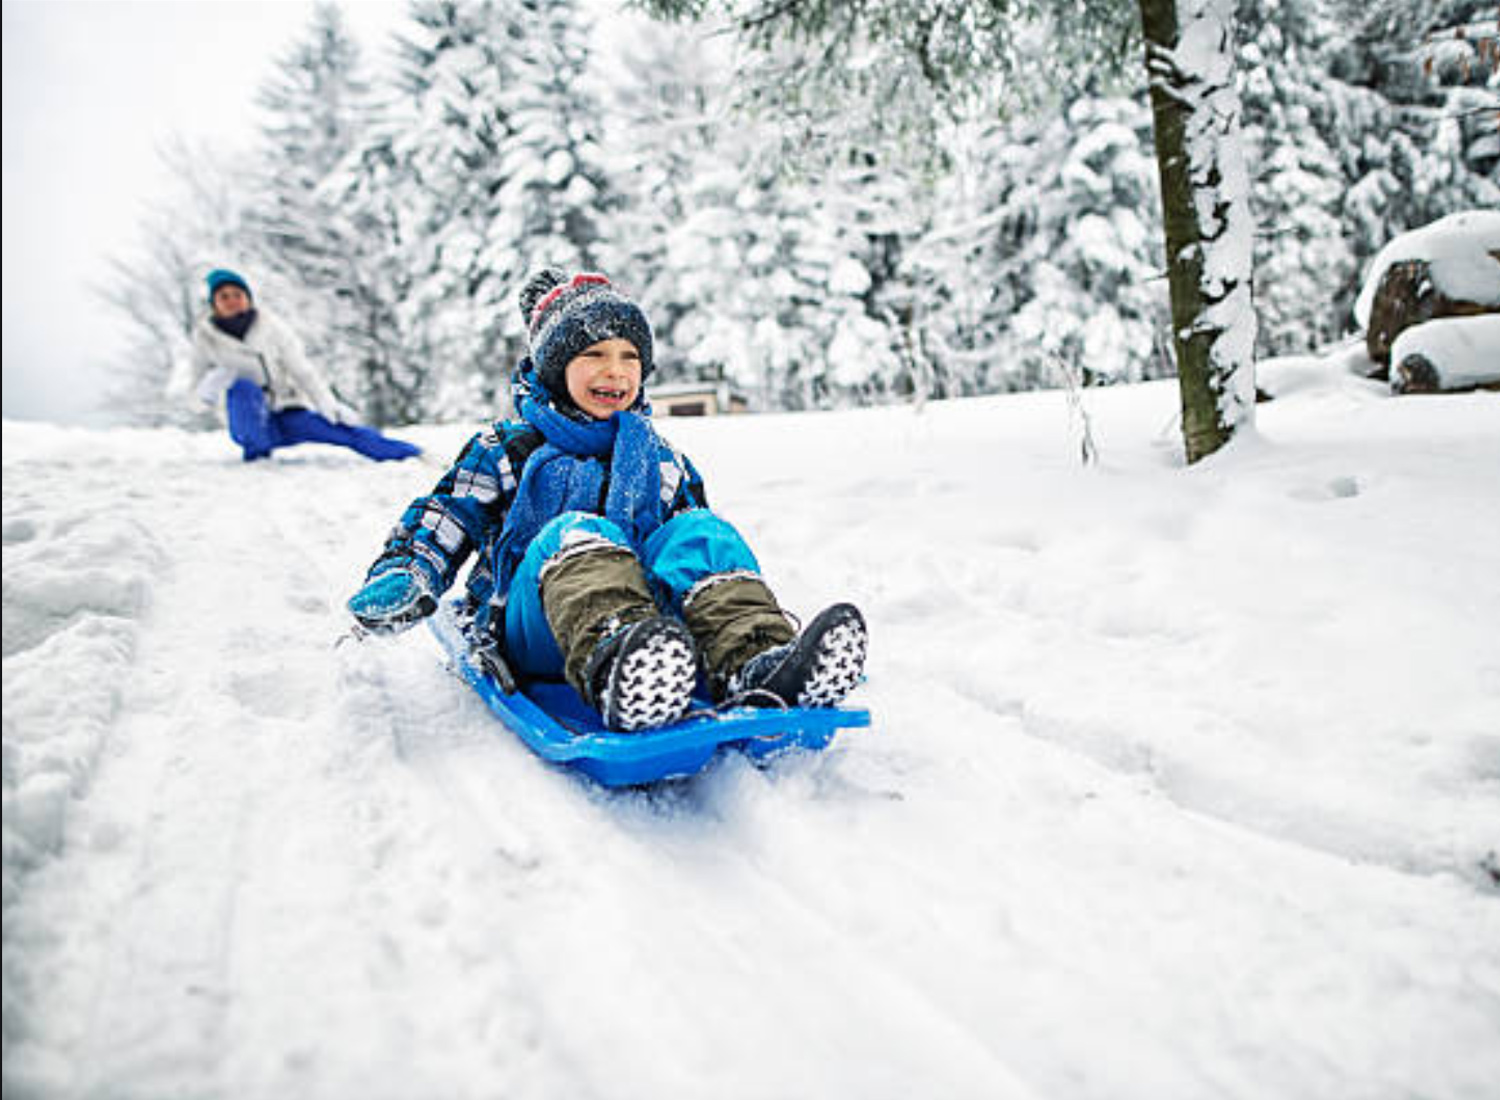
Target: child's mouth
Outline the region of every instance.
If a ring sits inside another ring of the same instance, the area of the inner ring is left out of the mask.
[[[606,404],[615,404],[623,402],[626,396],[626,391],[622,390],[594,388],[589,391],[597,401]]]

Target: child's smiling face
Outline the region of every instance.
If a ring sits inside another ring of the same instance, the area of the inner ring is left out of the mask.
[[[628,410],[635,402],[641,387],[642,367],[640,354],[634,344],[622,338],[614,337],[591,345],[571,360],[565,369],[565,379],[569,396],[579,408],[592,418],[604,420],[616,412]]]

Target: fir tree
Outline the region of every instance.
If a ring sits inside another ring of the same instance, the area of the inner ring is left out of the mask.
[[[106,401],[120,422],[137,426],[207,427],[217,424],[217,416],[194,400],[185,385],[192,350],[191,331],[196,320],[207,308],[204,274],[224,261],[243,240],[241,200],[251,198],[238,183],[250,174],[244,161],[175,138],[160,152],[162,164],[173,184],[170,191],[148,203],[141,220],[140,246],[126,255],[109,259],[110,279],[95,288],[100,298],[123,318],[126,335],[125,346],[110,353],[112,379]]]
[[[1344,168],[1365,134],[1344,130],[1339,120],[1347,114],[1376,107],[1368,93],[1342,83],[1328,73],[1328,53],[1337,51],[1340,29],[1319,0],[1291,4],[1278,0],[1243,0],[1238,16],[1243,32],[1242,96],[1245,104],[1245,134],[1259,225],[1256,244],[1256,296],[1260,316],[1259,347],[1268,356],[1303,352],[1343,336],[1347,327],[1347,297],[1358,278],[1358,255],[1345,233],[1342,207],[1350,182]]]
[[[809,81],[894,91],[910,80],[937,90],[940,99],[963,103],[974,85],[1015,79],[1035,64],[1030,39],[1047,43],[1046,61],[1062,86],[1079,83],[1075,61],[1119,57],[1135,14],[1142,20],[1160,179],[1174,346],[1183,404],[1183,437],[1190,462],[1212,452],[1253,417],[1253,349],[1255,318],[1250,302],[1251,223],[1239,132],[1239,105],[1234,82],[1233,42],[1227,0],[1139,0],[1138,8],[1110,0],[1067,6],[1013,4],[1010,0],[888,0],[851,6],[828,0],[770,7],[727,0],[724,6],[744,34],[762,46],[781,41],[808,41],[825,52],[820,64],[805,67]],[[655,10],[700,16],[705,4],[652,0]]]
[[[1067,364],[1087,385],[1158,377],[1169,369],[1159,333],[1166,329],[1159,277],[1162,265],[1155,166],[1147,154],[1151,120],[1142,102],[1085,97],[1062,113],[964,127],[950,141],[963,159],[940,183],[937,223],[930,238],[916,249],[924,257],[923,302],[941,393],[970,394],[1058,385],[1060,365]]]
[[[262,130],[258,201],[247,209],[248,248],[267,274],[266,285],[297,328],[311,356],[342,396],[379,424],[404,420],[407,409],[398,387],[392,385],[390,363],[401,335],[389,321],[393,312],[392,290],[383,274],[388,266],[391,242],[347,204],[347,161],[354,157],[376,117],[371,91],[364,78],[357,43],[347,34],[339,8],[327,3],[316,5],[307,32],[278,59],[275,74],[261,86],[258,102],[266,120]]]
[[[736,110],[725,44],[657,27],[628,41],[626,75],[610,88],[610,158],[628,198],[605,248],[616,268],[638,279],[639,292],[652,306],[664,378],[729,379],[763,408],[806,408],[866,399],[890,387],[901,368],[881,299],[896,267],[888,254],[905,182],[867,154],[850,154],[840,163],[803,163],[788,158],[779,119],[764,120],[753,110]]]
[[[505,384],[522,344],[515,294],[531,269],[544,263],[577,268],[592,266],[597,232],[594,215],[609,204],[593,122],[600,112],[578,80],[588,65],[576,6],[569,0],[496,0],[475,4],[420,0],[412,4],[413,29],[399,37],[399,88],[410,104],[410,122],[389,144],[393,182],[406,200],[400,212],[402,257],[413,282],[402,312],[422,354],[441,366],[442,378],[431,408],[439,415],[472,415],[474,407],[493,408],[503,403]]]
[[[1263,350],[1273,355],[1308,350],[1348,334],[1365,264],[1392,236],[1462,208],[1500,203],[1485,133],[1464,127],[1469,120],[1450,100],[1450,94],[1492,94],[1477,86],[1445,90],[1423,63],[1423,43],[1431,41],[1434,27],[1472,12],[1475,4],[1353,5],[1343,0],[1243,0],[1238,11],[1246,36],[1243,84],[1248,154],[1253,168],[1261,234],[1257,243],[1257,287]],[[1476,68],[1471,79],[1493,77]]]

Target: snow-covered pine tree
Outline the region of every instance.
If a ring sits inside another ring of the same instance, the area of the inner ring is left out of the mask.
[[[1500,101],[1484,83],[1497,78],[1475,63],[1461,87],[1439,87],[1443,66],[1428,73],[1422,53],[1444,19],[1462,19],[1473,4],[1351,4],[1344,0],[1241,0],[1237,11],[1245,39],[1242,87],[1246,118],[1247,156],[1252,169],[1258,220],[1256,288],[1262,351],[1270,355],[1305,351],[1348,334],[1364,264],[1392,235],[1459,209],[1500,203],[1494,173],[1500,142],[1492,121]],[[1470,115],[1462,104],[1488,95],[1488,114]],[[1478,63],[1478,50],[1465,48]]]
[[[490,258],[492,269],[528,273],[542,262],[561,262],[585,269],[598,266],[599,223],[617,206],[602,159],[601,134],[603,108],[590,83],[590,11],[574,0],[519,0],[515,19],[531,33],[531,42],[516,51],[514,76],[502,86],[504,110],[512,131],[503,145],[502,184],[495,197],[499,213],[490,227],[488,243],[497,250]]]
[[[934,198],[930,174],[900,146],[858,143],[834,162],[821,165],[815,178],[818,218],[826,225],[829,299],[827,321],[833,333],[825,346],[827,386],[837,399],[865,402],[892,396],[914,396],[920,401],[930,387],[930,363],[921,343],[921,328],[908,263],[911,250],[932,223]]]
[[[895,339],[896,272],[903,224],[896,193],[901,181],[872,155],[852,149],[842,162],[810,165],[805,173],[789,169],[775,126],[744,128],[740,133],[754,132],[755,143],[720,149],[712,196],[696,187],[688,228],[698,236],[673,250],[706,268],[692,280],[693,306],[676,328],[692,363],[724,365],[729,378],[747,390],[761,407],[793,410],[847,404],[897,389],[905,367]]]
[[[1341,209],[1350,181],[1345,178],[1346,146],[1361,144],[1364,134],[1344,131],[1337,121],[1375,107],[1369,92],[1346,85],[1330,75],[1328,57],[1344,31],[1320,0],[1240,0],[1237,17],[1242,31],[1241,93],[1245,108],[1246,152],[1257,215],[1256,297],[1259,316],[1258,347],[1266,356],[1305,352],[1344,336],[1348,322],[1347,302],[1339,303],[1358,279],[1356,252],[1345,235]]]
[[[1457,3],[1432,22],[1414,56],[1405,59],[1408,69],[1417,69],[1428,86],[1437,89],[1443,101],[1445,118],[1452,119],[1465,164],[1476,174],[1493,181],[1500,180],[1500,52],[1500,14],[1491,4]]]
[[[336,212],[332,215],[341,235],[352,241],[360,262],[357,278],[351,278],[340,301],[337,328],[354,360],[355,389],[365,414],[375,424],[415,423],[430,416],[432,381],[438,369],[410,322],[405,306],[414,282],[406,264],[413,251],[404,247],[405,201],[409,178],[402,172],[393,149],[407,125],[388,103],[367,126],[356,149],[339,162],[319,186],[319,197]]]
[[[1190,462],[1214,451],[1254,415],[1253,353],[1255,318],[1250,299],[1252,237],[1248,187],[1238,129],[1231,9],[1228,0],[1142,0],[1135,7],[1121,0],[1088,0],[1080,5],[1020,4],[1010,0],[881,0],[854,6],[826,0],[769,7],[749,0],[725,0],[719,6],[751,42],[763,47],[796,40],[823,52],[819,63],[800,70],[812,84],[893,90],[908,84],[935,90],[937,102],[972,102],[975,88],[992,89],[998,82],[1025,89],[1020,76],[1046,74],[1054,86],[1078,86],[1085,70],[1120,60],[1138,14],[1144,25],[1164,219],[1174,345],[1183,400],[1183,437]],[[661,13],[701,18],[708,4],[678,0],[648,0],[648,7]],[[910,101],[888,96],[882,101],[900,118],[910,118]]]
[[[397,286],[390,280],[392,241],[378,222],[350,201],[348,180],[376,117],[376,105],[364,76],[358,44],[347,32],[340,9],[330,3],[316,5],[305,33],[277,58],[275,72],[261,86],[257,100],[264,117],[256,188],[264,197],[246,210],[247,249],[266,274],[266,290],[294,322],[312,357],[342,396],[376,423],[402,422],[409,415],[410,386],[398,382],[401,334],[394,321]]]
[[[393,125],[382,130],[362,156],[368,181],[378,184],[370,199],[388,198],[395,245],[395,263],[405,274],[408,289],[399,306],[399,326],[407,334],[409,352],[429,366],[431,383],[421,402],[425,416],[458,402],[454,390],[478,403],[497,383],[475,376],[483,342],[478,330],[484,311],[475,307],[474,294],[480,290],[476,259],[491,192],[497,188],[493,166],[508,125],[493,105],[495,74],[480,43],[488,40],[493,7],[415,0],[409,7],[410,22],[396,35],[397,71],[395,79],[401,111]]]
[[[434,415],[463,417],[501,406],[521,341],[515,292],[532,268],[546,262],[572,268],[592,266],[597,233],[594,214],[608,205],[594,127],[600,111],[578,79],[588,64],[581,15],[573,0],[486,0],[482,3],[413,0],[411,26],[397,38],[400,56],[399,89],[412,108],[410,121],[389,144],[393,182],[403,194],[401,250],[413,285],[402,312],[420,353],[441,371],[431,410]]]
[[[1170,368],[1160,340],[1167,327],[1159,277],[1163,269],[1155,166],[1149,155],[1151,116],[1139,98],[1084,96],[1063,111],[1014,120],[996,119],[960,127],[949,140],[959,163],[940,182],[934,231],[912,251],[921,271],[923,310],[941,393],[959,395],[1059,385],[1056,359],[1065,362],[1087,384],[1158,378]]]
[[[904,367],[893,340],[891,281],[897,276],[900,237],[913,235],[904,198],[913,191],[902,174],[868,151],[845,150],[835,159],[801,157],[778,120],[737,99],[732,51],[726,40],[654,25],[618,44],[632,63],[601,67],[618,75],[604,98],[610,106],[610,163],[630,199],[614,220],[606,248],[615,270],[640,280],[635,284],[653,309],[664,379],[728,379],[762,408],[801,408],[864,400],[896,388]]]
[[[1345,233],[1352,240],[1361,274],[1367,262],[1390,238],[1460,209],[1500,207],[1500,141],[1495,120],[1500,114],[1500,58],[1495,46],[1496,13],[1494,3],[1477,0],[1392,0],[1377,6],[1337,0],[1338,7],[1353,29],[1353,46],[1344,50],[1335,75],[1376,94],[1368,117],[1356,119],[1363,142],[1347,151],[1346,174],[1353,180],[1344,206]],[[1357,285],[1349,288],[1348,302],[1357,294]],[[1456,31],[1467,30],[1462,44]]]
[[[612,111],[611,158],[631,196],[607,245],[617,277],[651,303],[663,359],[663,378],[725,379],[747,394],[758,408],[777,408],[803,404],[794,392],[816,367],[809,356],[822,357],[800,329],[794,295],[797,280],[785,269],[794,246],[782,235],[782,215],[787,196],[778,190],[775,136],[751,118],[731,117],[725,70],[710,60],[712,46],[674,47],[647,38],[640,41],[642,63],[625,69],[618,103],[631,111]]]
[[[213,413],[197,404],[183,386],[192,352],[191,331],[196,318],[207,308],[203,277],[213,266],[220,266],[244,238],[242,226],[244,204],[255,202],[255,192],[240,185],[251,174],[247,163],[204,146],[173,139],[159,152],[166,176],[172,181],[167,191],[147,204],[140,221],[140,246],[108,261],[109,277],[94,288],[103,302],[118,313],[125,325],[125,346],[104,352],[112,381],[104,401],[118,422],[135,426],[205,427],[216,423]],[[245,273],[254,280],[254,269]]]
[[[604,155],[622,199],[600,241],[601,265],[613,278],[649,308],[654,333],[657,382],[721,380],[730,364],[713,341],[701,337],[726,328],[725,320],[712,320],[713,284],[739,263],[730,243],[736,220],[731,213],[747,126],[729,117],[726,74],[730,69],[725,40],[626,18],[600,46],[597,66],[599,99],[605,104]]]

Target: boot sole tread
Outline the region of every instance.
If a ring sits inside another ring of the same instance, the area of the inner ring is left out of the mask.
[[[868,644],[868,634],[861,622],[852,620],[837,624],[820,638],[812,672],[797,695],[797,705],[805,707],[825,707],[837,705],[857,686],[862,675]]]
[[[664,630],[651,635],[621,657],[612,675],[604,709],[607,725],[626,733],[665,725],[680,717],[689,708],[697,675],[696,655],[690,642],[675,631]]]

